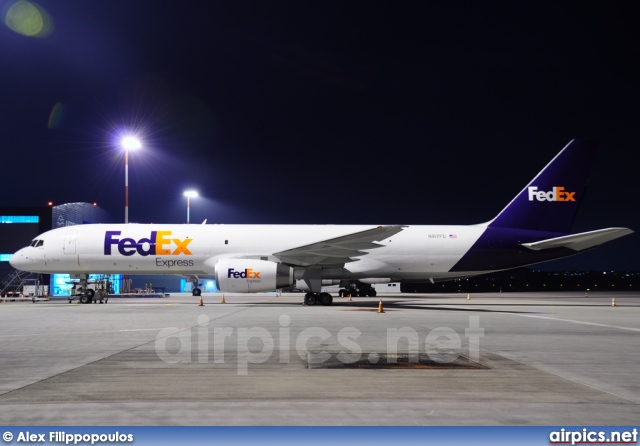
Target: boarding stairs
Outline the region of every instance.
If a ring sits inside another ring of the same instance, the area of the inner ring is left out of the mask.
[[[13,270],[0,284],[0,296],[5,297],[8,292],[12,291],[21,290],[23,286],[29,277],[32,273],[25,271],[17,270]]]

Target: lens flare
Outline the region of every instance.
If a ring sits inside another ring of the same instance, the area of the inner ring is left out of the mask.
[[[56,103],[51,112],[49,117],[48,126],[49,129],[57,129],[62,127],[68,108],[66,104],[58,102]]]
[[[49,14],[40,6],[32,2],[24,0],[19,0],[11,5],[6,11],[4,17],[4,21],[7,27],[19,34],[31,37],[44,37],[50,34],[53,29],[53,22]]]

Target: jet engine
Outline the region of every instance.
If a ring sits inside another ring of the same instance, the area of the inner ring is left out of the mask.
[[[294,282],[293,273],[293,268],[282,264],[269,261],[253,259],[224,259],[218,261],[215,266],[215,275],[217,286],[221,292],[253,293],[269,291],[292,286]]]

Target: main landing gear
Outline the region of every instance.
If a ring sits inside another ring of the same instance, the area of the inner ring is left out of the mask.
[[[330,306],[333,302],[333,298],[330,293],[322,292],[321,293],[307,292],[304,298],[304,305],[311,305],[320,304],[324,306]]]
[[[343,288],[338,291],[340,297],[376,297],[377,293],[374,287],[369,284],[358,282],[342,283]],[[314,305],[319,304],[325,306],[330,306],[333,302],[333,297],[328,292],[312,292],[305,293],[304,302],[305,305]]]

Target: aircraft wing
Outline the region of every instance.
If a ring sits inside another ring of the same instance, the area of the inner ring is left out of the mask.
[[[374,249],[383,246],[374,242],[384,240],[402,231],[405,226],[379,226],[375,228],[321,241],[272,254],[279,258],[282,262],[295,265],[304,266],[319,265],[326,266],[330,265],[342,267],[345,263],[357,261],[352,258],[368,254],[362,250]]]
[[[580,251],[597,246],[604,243],[635,232],[627,228],[608,228],[582,233],[569,235],[540,241],[531,243],[523,243],[522,246],[537,251],[547,249],[565,247],[576,251]]]

